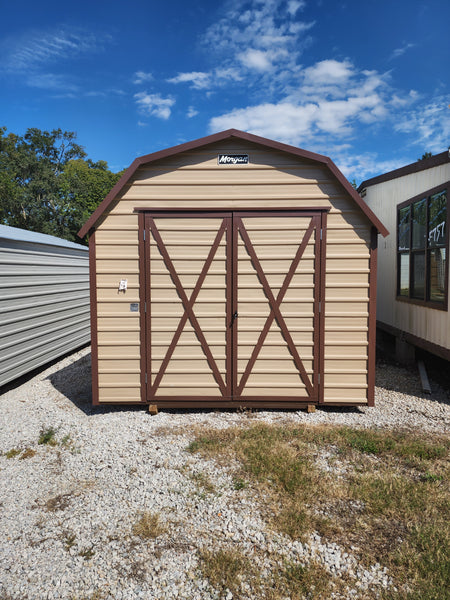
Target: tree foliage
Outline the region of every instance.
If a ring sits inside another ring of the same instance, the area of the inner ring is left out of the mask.
[[[57,236],[72,241],[79,241],[76,233],[121,176],[110,171],[105,161],[92,162],[87,156],[82,146],[77,143],[75,133],[55,129],[50,132],[34,128],[28,129],[23,137],[12,133],[6,134],[6,128],[0,128],[0,223],[12,226]]]
[[[431,152],[427,151],[421,157],[417,159],[417,162],[419,162],[428,158],[430,158],[434,155]]]

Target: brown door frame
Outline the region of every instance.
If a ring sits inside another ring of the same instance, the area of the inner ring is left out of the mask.
[[[175,407],[205,405],[212,406],[253,406],[287,408],[314,403],[323,403],[325,263],[326,219],[329,207],[314,208],[300,209],[252,210],[247,209],[217,210],[194,209],[182,210],[135,208],[139,215],[139,261],[141,348],[141,402]],[[310,223],[276,299],[272,293],[252,244],[241,219],[249,216],[292,216],[311,217]],[[175,269],[154,224],[154,217],[172,218],[184,216],[201,218],[222,217],[223,220],[191,296],[187,298]],[[185,311],[181,319],[153,387],[147,374],[151,374],[151,345],[148,333],[151,329],[151,312],[146,310],[150,298],[151,284],[151,274],[148,269],[150,262],[150,229],[156,234],[155,240],[181,297]],[[187,320],[190,320],[197,334],[213,374],[222,393],[220,397],[188,397],[184,399],[153,396]],[[253,397],[240,395],[263,343],[271,324],[275,319],[278,323],[302,379],[309,394],[307,398],[284,396]],[[271,310],[247,365],[244,383],[237,384],[238,336],[238,327],[233,324],[233,315],[238,312],[237,295],[238,285],[237,246],[239,234],[246,246],[268,299]],[[280,310],[280,305],[314,230],[316,230],[315,243],[313,362],[314,366],[312,382],[310,382]],[[193,306],[217,249],[224,235],[226,239],[226,294],[227,316],[226,347],[226,373],[225,382],[221,377],[193,311]]]

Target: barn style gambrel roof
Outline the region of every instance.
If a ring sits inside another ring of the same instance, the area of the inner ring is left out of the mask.
[[[329,157],[308,151],[289,145],[235,129],[228,130],[175,146],[137,158],[133,162],[88,220],[78,232],[78,236],[82,238],[94,228],[99,219],[125,187],[132,179],[138,168],[144,165],[205,146],[232,138],[243,140],[305,159],[316,162],[327,167],[359,207],[379,233],[384,236],[388,236],[388,231]]]

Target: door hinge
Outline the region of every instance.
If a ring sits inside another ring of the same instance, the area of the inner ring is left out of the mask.
[[[321,227],[320,232],[320,240],[322,240],[322,231],[323,231]]]
[[[143,233],[143,239],[145,242],[146,237],[146,233],[144,228]]]
[[[321,376],[319,373],[318,375],[318,383],[319,385],[321,380]]]
[[[320,314],[321,312],[321,301],[319,301],[319,309],[318,310]]]
[[[148,303],[144,302],[144,311],[146,314],[147,310],[147,304]]]
[[[145,384],[147,384],[148,383],[147,374],[146,372],[145,377]]]

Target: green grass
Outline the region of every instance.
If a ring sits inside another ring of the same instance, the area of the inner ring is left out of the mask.
[[[38,440],[38,445],[48,445],[53,446],[57,445],[56,436],[56,430],[52,426],[47,428],[42,428]]]
[[[22,452],[22,450],[15,448],[13,448],[11,449],[5,453],[6,458],[9,459],[15,458],[17,456]]]
[[[388,591],[384,597],[393,600],[444,600],[450,591],[449,461],[450,441],[446,438],[401,431],[386,431],[379,429],[358,429],[346,427],[278,427],[259,424],[247,428],[202,431],[187,450],[220,460],[238,460],[240,467],[235,479],[252,481],[252,488],[258,491],[262,511],[272,527],[294,539],[305,539],[316,530],[327,540],[348,548],[352,546],[359,548],[359,561],[367,565],[378,562],[387,567],[398,591]],[[306,588],[314,583],[292,564],[282,575],[280,571],[276,577],[280,587],[299,597],[320,597],[321,592]],[[319,456],[326,456],[331,470],[320,469]],[[304,581],[297,589],[287,582],[294,578]],[[333,472],[333,464],[342,468]]]

